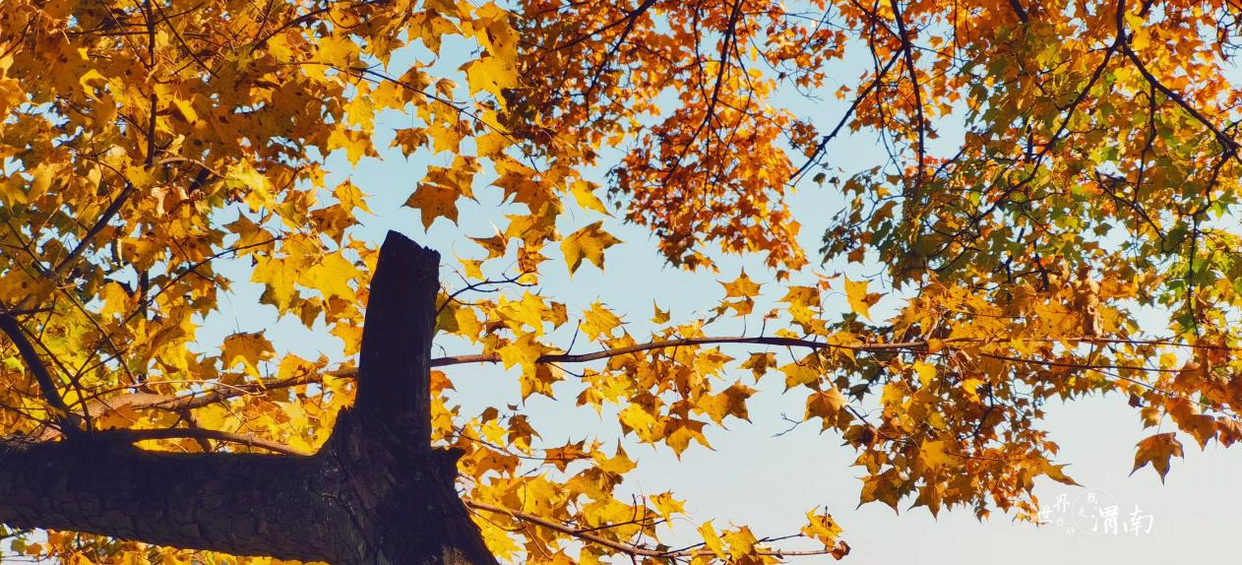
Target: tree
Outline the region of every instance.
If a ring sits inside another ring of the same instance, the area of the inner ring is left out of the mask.
[[[186,553],[137,541],[244,555],[351,563],[595,562],[613,556],[660,561],[769,563],[791,555],[744,527],[699,526],[702,543],[681,550],[658,543],[658,526],[685,511],[672,493],[623,500],[617,488],[635,465],[624,451],[593,440],[546,446],[519,406],[466,414],[453,401],[451,365],[501,363],[520,381],[523,395],[554,396],[579,376],[579,406],[614,408],[623,435],[683,452],[747,410],[753,382],[784,381],[787,394],[805,395],[805,415],[855,448],[864,478],[860,501],[1033,515],[1037,477],[1070,483],[1042,426],[1047,401],[1107,393],[1127,399],[1146,426],[1175,425],[1138,443],[1134,469],[1151,464],[1163,478],[1185,437],[1228,445],[1239,439],[1238,268],[1239,92],[1226,69],[1238,37],[1237,8],[1226,2],[972,2],[813,0],[791,7],[770,0],[475,3],[440,0],[46,2],[5,0],[0,11],[0,220],[0,344],[0,516],[18,551],[70,561],[188,560]],[[674,322],[657,307],[653,336],[637,337],[602,303],[578,314],[536,292],[482,294],[477,291],[538,285],[549,252],[574,273],[585,261],[603,269],[613,212],[652,231],[667,262],[711,277],[721,254],[760,255],[784,296],[771,312],[755,311],[761,287],[744,272],[725,283],[721,305],[703,319]],[[440,287],[438,254],[392,234],[380,250],[353,230],[375,188],[328,180],[327,157],[377,158],[377,121],[395,110],[413,117],[392,139],[403,155],[440,154],[408,196],[426,227],[483,191],[504,196],[507,224],[475,239],[483,255],[457,260],[465,286]],[[338,337],[358,366],[280,355],[262,333],[237,333],[204,352],[195,335],[231,283],[263,286],[262,304]],[[795,187],[838,191],[846,200],[824,235],[820,266],[811,265],[785,197]],[[831,143],[846,130],[877,135],[890,158],[874,170],[850,171],[831,159]],[[831,78],[848,108],[825,123],[796,113],[790,97],[820,92]],[[801,533],[838,558],[849,552],[832,517],[813,508]],[[712,322],[731,317],[763,320],[759,334],[713,336]],[[435,333],[469,341],[474,355],[430,357]],[[884,267],[875,281],[832,273],[843,261]],[[1139,327],[1136,311],[1152,306],[1170,314],[1167,328]],[[562,236],[569,209],[603,216]],[[870,310],[887,297],[895,315],[873,321]],[[29,536],[30,527],[95,534]],[[216,266],[249,261],[245,275]],[[595,349],[572,353],[578,334]],[[606,191],[592,171],[609,167]]]

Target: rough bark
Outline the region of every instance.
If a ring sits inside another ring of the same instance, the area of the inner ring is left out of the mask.
[[[429,359],[434,323],[439,255],[391,231],[383,246],[372,283],[364,330],[356,406],[340,416],[327,444],[313,457],[225,453],[195,454],[156,453],[82,434],[53,444],[0,438],[0,522],[19,528],[37,527],[81,531],[172,546],[340,564],[482,565],[495,563],[454,489],[457,453],[430,448]]]

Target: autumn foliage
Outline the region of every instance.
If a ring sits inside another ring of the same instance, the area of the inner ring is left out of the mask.
[[[700,522],[697,542],[684,550],[660,543],[663,526],[694,505],[668,492],[632,499],[620,485],[637,464],[610,436],[550,445],[517,406],[466,412],[453,395],[459,365],[499,363],[523,391],[615,415],[618,435],[675,451],[702,448],[727,423],[748,419],[747,400],[761,390],[806,398],[802,420],[856,450],[862,502],[1033,516],[1039,477],[1072,484],[1043,425],[1048,403],[1101,394],[1129,403],[1152,435],[1138,444],[1134,465],[1165,474],[1186,443],[1229,445],[1242,438],[1238,315],[1242,294],[1238,208],[1242,93],[1229,66],[1239,44],[1239,11],[1228,2],[838,0],[679,2],[397,0],[139,1],[2,0],[0,18],[0,436],[44,442],[121,427],[150,450],[315,452],[354,395],[355,361],[379,242],[358,237],[356,225],[372,213],[367,195],[398,190],[426,227],[460,220],[459,205],[486,192],[508,204],[493,233],[468,234],[477,243],[452,264],[466,282],[442,290],[436,328],[473,346],[476,354],[432,359],[433,442],[463,450],[458,487],[493,554],[512,563],[588,563],[634,557],[653,563],[775,563],[790,555],[747,526]],[[551,269],[603,268],[621,221],[649,228],[668,264],[697,272],[707,289],[723,278],[719,307],[701,319],[673,319],[657,306],[652,334],[634,335],[623,321],[647,314],[613,312],[600,302],[581,312],[533,289]],[[195,338],[206,317],[227,307],[222,293],[240,284],[262,285],[264,306],[340,339],[346,360],[306,359],[278,351],[263,333],[237,333],[206,349]],[[78,563],[189,562],[188,551],[71,533],[8,531],[16,551]],[[394,148],[407,158],[435,157],[424,176],[379,187],[329,180],[328,156],[343,155],[353,165]],[[809,500],[802,534],[838,558],[849,552],[836,521]],[[846,138],[877,140],[885,164],[859,172],[834,159],[834,145]],[[794,190],[832,192],[844,201],[836,210],[792,210],[785,199]],[[800,245],[799,214],[832,216],[819,250]],[[769,273],[717,273],[720,257],[753,255]],[[714,334],[713,323],[731,317],[751,321],[747,335]],[[802,98],[840,98],[845,113],[827,116]],[[850,263],[879,267],[873,280],[841,274]],[[1167,313],[1167,325],[1139,324],[1140,311]],[[392,134],[392,147],[376,147],[377,133]],[[762,294],[778,307],[756,308]]]

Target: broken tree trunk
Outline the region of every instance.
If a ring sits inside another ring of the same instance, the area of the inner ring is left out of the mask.
[[[340,415],[329,440],[313,457],[227,453],[182,454],[144,451],[125,443],[80,433],[56,443],[38,443],[17,439],[0,439],[0,522],[13,527],[72,530],[171,546],[347,565],[361,564],[468,565],[495,564],[455,489],[456,453],[430,447],[429,355],[434,331],[439,255],[392,231],[384,242],[372,282],[362,342],[356,406]]]

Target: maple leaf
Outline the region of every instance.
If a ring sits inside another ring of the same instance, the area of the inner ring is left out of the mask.
[[[804,535],[820,542],[826,547],[832,547],[836,545],[837,541],[843,530],[833,519],[827,512],[820,513],[815,510],[812,510],[806,513],[807,524],[801,528],[800,532]]]
[[[930,468],[935,469],[955,464],[956,461],[952,454],[946,452],[946,442],[937,440],[932,441],[924,441],[920,447],[919,452],[921,461]]]
[[[654,314],[650,321],[655,324],[662,324],[666,323],[670,320],[671,316],[669,311],[660,309],[657,303],[653,302]]]
[[[224,338],[221,357],[226,368],[230,368],[240,363],[247,374],[255,378],[259,377],[258,367],[261,362],[270,359],[274,353],[273,344],[261,333],[236,333]]]
[[[612,311],[605,308],[601,302],[595,301],[590,308],[583,313],[583,321],[579,327],[588,338],[594,341],[603,336],[610,336],[615,328],[619,327],[623,323]]]
[[[726,292],[726,297],[752,298],[759,295],[760,290],[760,286],[752,281],[743,270],[735,280],[727,283],[722,282]]]
[[[584,209],[593,210],[608,215],[608,211],[601,200],[594,194],[595,186],[587,181],[576,181],[571,186],[571,192],[579,206]]]
[[[622,242],[602,229],[602,222],[595,222],[575,232],[563,240],[561,244],[561,250],[564,255],[568,269],[571,275],[576,271],[584,258],[594,264],[602,270],[604,263],[604,250]]]
[[[936,367],[932,364],[921,361],[913,363],[913,368],[917,374],[920,384],[925,387],[929,385],[936,376],[937,372]],[[976,381],[973,387],[963,383],[962,387],[969,395],[974,394],[973,398],[978,402],[978,398],[976,390],[981,381],[973,379],[967,379]]]
[[[758,391],[754,389],[739,383],[734,383],[719,394],[706,396],[698,402],[705,413],[717,424],[721,424],[726,417],[731,416],[744,420],[749,421],[749,415],[745,401]]]
[[[485,260],[502,257],[505,255],[508,243],[508,239],[497,229],[493,236],[485,238],[470,238],[486,250],[488,254]]]
[[[1140,441],[1137,445],[1134,465],[1131,474],[1150,463],[1160,476],[1162,483],[1169,470],[1171,457],[1183,457],[1183,446],[1176,438],[1173,432],[1152,435]]]
[[[767,372],[768,368],[775,367],[777,362],[775,353],[768,352],[766,353],[756,353],[751,355],[741,366],[741,368],[751,369],[754,375],[756,382]]]
[[[488,56],[471,62],[463,66],[466,73],[470,94],[473,95],[481,91],[485,91],[490,93],[503,104],[505,90],[517,87],[520,83],[520,75],[512,62],[496,56]]]
[[[336,297],[348,300],[354,300],[356,296],[355,292],[349,283],[361,278],[361,272],[353,264],[338,253],[327,255],[318,261],[303,273],[298,281],[305,286],[321,291],[325,299]]]
[[[838,414],[847,404],[847,400],[837,388],[833,387],[826,390],[813,392],[807,397],[804,419],[808,420],[813,417],[820,417],[823,421],[823,429],[825,430],[832,426],[837,420]]]
[[[420,211],[424,229],[429,229],[436,218],[444,217],[455,223],[458,219],[458,209],[456,203],[460,194],[451,187],[437,184],[425,183],[420,183],[413,194],[405,201],[404,205]]]
[[[781,371],[786,374],[785,383],[786,390],[802,384],[811,388],[815,383],[818,383],[821,372],[808,361],[804,360],[800,362],[791,363],[780,368]]]
[[[685,512],[684,502],[674,498],[671,493],[666,492],[650,496],[649,500],[656,508],[662,517],[667,520],[671,520],[674,515],[681,514]]]
[[[276,306],[281,312],[285,311],[291,306],[296,295],[295,282],[299,276],[299,266],[292,261],[284,259],[274,259],[269,256],[261,256],[256,259],[256,264],[252,272],[251,281],[265,284],[264,294],[261,300]]]
[[[698,530],[704,541],[704,545],[718,557],[725,558],[729,556],[725,549],[723,541],[720,538],[710,520],[701,525]]]
[[[868,299],[867,287],[870,281],[853,281],[845,279],[844,284],[848,302],[851,311],[865,318],[870,319],[869,309],[871,304]]]
[[[333,194],[344,209],[351,211],[356,208],[369,213],[370,209],[366,202],[366,196],[358,187],[348,180],[338,184],[333,190]]]

